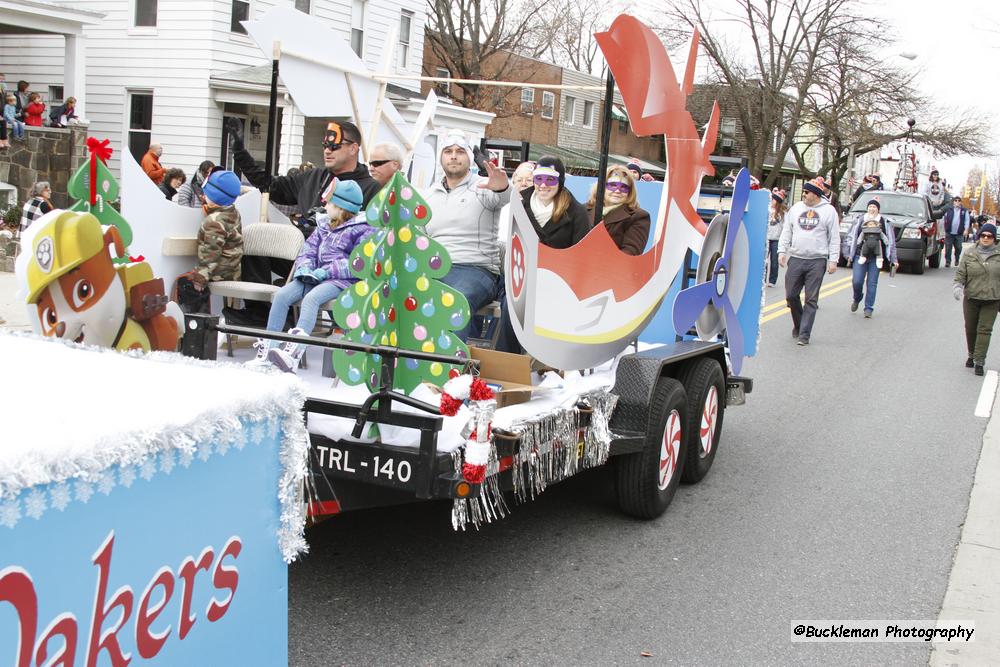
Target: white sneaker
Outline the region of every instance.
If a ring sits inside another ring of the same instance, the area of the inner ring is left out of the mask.
[[[262,338],[258,338],[256,342],[252,345],[256,350],[256,354],[254,358],[244,363],[244,365],[249,368],[262,367],[266,366],[268,363],[268,341]]]
[[[864,256],[860,256],[857,261],[859,265],[864,265],[868,259]]]
[[[881,257],[877,257],[876,260],[876,264],[877,268],[881,269],[883,266],[883,258]]]
[[[295,373],[298,368],[300,359],[305,350],[306,345],[290,342],[285,342],[281,348],[272,348],[267,353],[267,360],[284,372],[291,373]],[[306,336],[309,334],[302,329],[297,327],[288,331],[288,335],[299,336]]]

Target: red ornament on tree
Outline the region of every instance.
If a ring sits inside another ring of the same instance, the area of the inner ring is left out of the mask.
[[[415,311],[418,305],[416,299],[411,295],[405,299],[404,303],[404,307],[409,311]]]

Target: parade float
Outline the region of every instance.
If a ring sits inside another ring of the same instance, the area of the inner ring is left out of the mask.
[[[0,335],[11,379],[30,400],[19,410],[0,458],[0,607],[0,644],[18,665],[126,664],[139,659],[161,664],[283,664],[287,658],[287,564],[305,549],[305,522],[361,508],[443,498],[452,500],[451,521],[457,530],[501,518],[551,485],[592,467],[614,465],[619,504],[628,515],[651,519],[665,512],[681,481],[697,482],[708,473],[720,444],[725,408],[743,402],[753,383],[739,374],[745,357],[757,352],[768,193],[752,192],[746,171],[736,177],[730,212],[704,221],[695,210],[719,121],[717,109],[703,135],[683,106],[693,84],[697,34],[680,82],[660,41],[637,20],[623,15],[598,38],[638,134],[664,136],[668,166],[665,183],[640,190],[643,207],[656,212],[647,249],[638,257],[621,254],[600,225],[572,249],[554,250],[540,244],[515,197],[506,254],[507,307],[526,356],[467,347],[454,335],[472,316],[463,296],[440,282],[451,264],[446,251],[423,230],[434,213],[403,174],[396,175],[364,213],[377,233],[355,249],[349,262],[357,282],[340,294],[331,311],[341,331],[326,337],[299,337],[232,326],[209,314],[179,318],[163,284],[193,266],[190,248],[201,216],[165,201],[129,156],[123,155],[122,213],[109,205],[118,186],[103,167],[108,144],[91,140],[92,159],[71,184],[77,206],[45,215],[29,229],[17,270],[19,287],[37,336]],[[350,50],[335,38],[294,40],[319,29],[315,20],[278,7],[247,28],[266,53],[281,38],[303,50],[279,50],[283,80],[298,106],[314,114],[354,117],[369,141],[389,135],[415,154],[425,125],[433,122],[433,98],[415,127],[407,127],[384,98],[385,81],[352,62],[338,70],[309,48]],[[306,343],[325,358],[292,375],[216,362],[220,336],[245,336]],[[286,225],[255,191],[237,200],[244,220]],[[315,77],[341,82],[346,96],[316,96]],[[548,366],[544,375],[532,371],[532,358]],[[182,355],[171,351],[180,333]]]

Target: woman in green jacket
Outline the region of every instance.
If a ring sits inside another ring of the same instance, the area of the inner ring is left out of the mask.
[[[976,375],[984,376],[984,365],[990,341],[992,329],[1000,307],[1000,251],[996,244],[996,225],[987,223],[982,225],[973,251],[964,253],[955,275],[954,294],[956,300],[963,299],[963,306],[968,352],[966,367],[974,367]]]

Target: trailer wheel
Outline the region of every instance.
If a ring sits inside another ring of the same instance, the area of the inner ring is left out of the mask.
[[[686,451],[687,458],[683,469],[682,483],[697,483],[707,474],[712,465],[720,442],[725,408],[725,379],[719,363],[714,359],[703,357],[694,361],[686,367],[680,379],[684,386],[687,394]]]
[[[651,519],[660,516],[670,503],[679,484],[685,461],[685,441],[684,434],[687,410],[687,399],[683,385],[675,379],[663,377],[658,380],[650,403],[645,440],[642,451],[615,457],[617,497],[622,511],[638,518]]]

